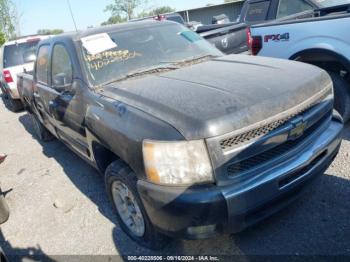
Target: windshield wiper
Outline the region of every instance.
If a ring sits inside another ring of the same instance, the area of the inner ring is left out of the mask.
[[[144,75],[157,73],[170,71],[173,70],[179,69],[179,67],[174,65],[170,65],[172,66],[161,66],[150,68],[145,70],[141,70],[134,72],[128,74],[122,77],[115,79],[103,84],[104,85],[108,85],[112,83],[117,82],[123,81],[132,78],[142,76]]]

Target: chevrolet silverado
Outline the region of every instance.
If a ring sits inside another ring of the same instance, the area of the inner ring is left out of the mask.
[[[39,139],[49,140],[55,137],[59,139],[104,175],[106,190],[120,226],[135,241],[149,248],[162,248],[169,238],[199,239],[211,237],[219,233],[237,232],[267,217],[293,201],[310,181],[325,171],[337,155],[341,141],[342,119],[333,109],[333,94],[332,81],[326,72],[314,66],[289,61],[240,55],[225,56],[197,34],[175,22],[140,21],[64,34],[39,42],[34,74],[19,74],[18,91],[31,117]]]

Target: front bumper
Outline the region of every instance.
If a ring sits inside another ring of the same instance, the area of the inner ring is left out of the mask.
[[[264,174],[260,174],[239,190],[232,185],[218,186],[168,187],[156,185],[140,180],[138,184],[138,190],[149,217],[154,226],[161,232],[172,237],[191,239],[207,238],[219,233],[233,233],[241,231],[247,227],[260,221],[276,212],[294,200],[308,183],[313,178],[324,173],[338,153],[341,142],[341,136],[343,125],[340,119],[334,116],[328,128],[324,131],[306,148],[300,154],[278,166],[274,167]]]

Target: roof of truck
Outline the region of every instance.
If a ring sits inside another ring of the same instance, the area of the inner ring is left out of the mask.
[[[59,38],[57,37],[64,38],[70,38],[74,40],[72,41],[78,41],[85,37],[97,34],[104,33],[112,32],[120,30],[136,29],[139,28],[139,29],[144,28],[158,26],[163,26],[171,24],[178,24],[178,23],[170,21],[164,21],[148,20],[145,20],[141,21],[135,21],[123,23],[112,25],[108,25],[89,29],[81,31],[76,31],[64,33],[57,36],[55,36],[51,39]]]
[[[10,41],[7,42],[3,45],[6,46],[17,44],[21,44],[22,43],[34,41],[46,39],[50,37],[49,35],[29,35],[31,36],[27,36],[21,37],[17,39]]]

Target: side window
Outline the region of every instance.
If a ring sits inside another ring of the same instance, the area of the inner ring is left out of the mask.
[[[280,0],[277,13],[277,18],[280,18],[298,13],[306,11],[311,10],[314,8],[304,0]]]
[[[64,46],[60,44],[56,44],[54,47],[52,57],[52,81],[54,85],[68,85],[72,83],[73,77],[73,73],[72,64],[70,56],[68,52]]]
[[[247,12],[245,19],[246,22],[263,21],[267,20],[267,16],[270,4],[270,1],[260,1],[262,2],[258,2],[249,4]]]
[[[49,47],[48,45],[44,45],[40,47],[38,51],[38,56],[36,64],[36,77],[38,82],[48,85],[48,79],[49,59]]]

